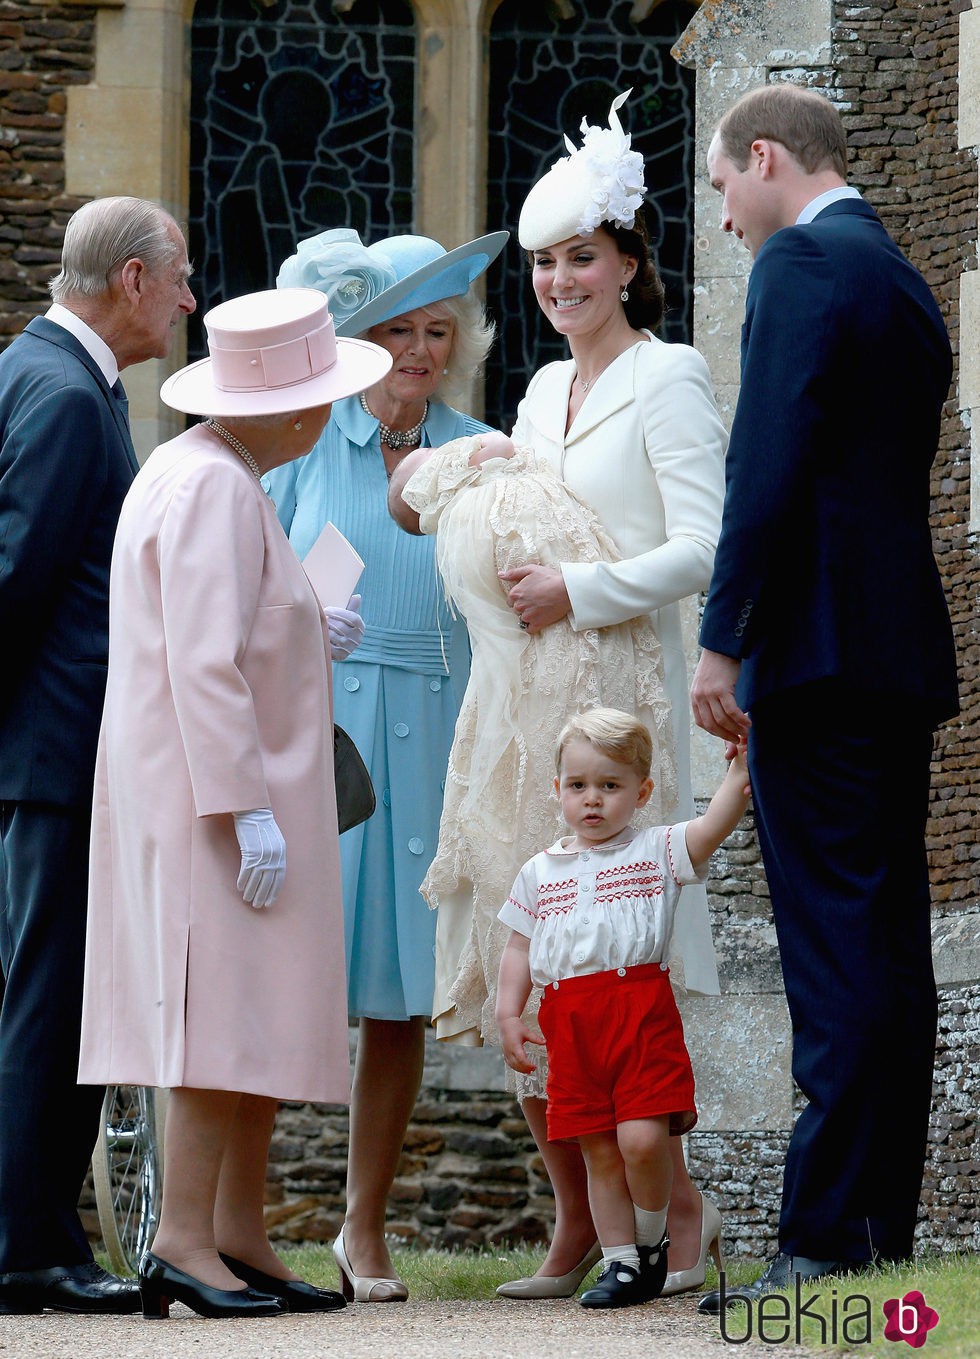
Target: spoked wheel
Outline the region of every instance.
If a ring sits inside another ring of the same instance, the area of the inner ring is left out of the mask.
[[[106,1090],[99,1136],[93,1157],[93,1179],[102,1236],[113,1270],[135,1273],[141,1257],[152,1241],[159,1215],[162,1186],[162,1145],[166,1092],[143,1087],[111,1086]]]

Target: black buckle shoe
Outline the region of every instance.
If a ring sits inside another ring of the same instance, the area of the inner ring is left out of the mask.
[[[661,1296],[668,1271],[668,1254],[669,1238],[666,1231],[657,1247],[645,1246],[638,1246],[640,1262],[640,1273],[646,1292],[646,1300],[653,1300]]]
[[[607,1265],[594,1286],[583,1293],[579,1300],[585,1308],[617,1308],[640,1304],[649,1300],[643,1272],[619,1261],[612,1261]]]

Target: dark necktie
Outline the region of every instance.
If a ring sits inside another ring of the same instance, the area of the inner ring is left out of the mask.
[[[124,416],[128,422],[129,403],[128,398],[120,378],[117,378],[111,389],[112,393],[118,404]]]

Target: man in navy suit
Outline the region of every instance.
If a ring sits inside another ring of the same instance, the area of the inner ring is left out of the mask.
[[[77,1085],[86,910],[89,826],[97,739],[104,697],[108,649],[108,588],[112,541],[122,501],[137,469],[119,370],[169,352],[180,315],[194,311],[185,242],[175,221],[158,206],[132,197],[92,201],[73,215],[66,230],[61,271],[50,285],[54,303],[44,318],[36,318],[0,357],[0,631],[5,659],[0,671],[0,949],[5,985],[0,1020],[0,1312],[134,1312],[140,1303],[136,1283],[118,1280],[96,1266],[76,1209],[96,1135],[103,1091]]]
[[[959,709],[952,630],[930,539],[930,474],[951,374],[951,349],[938,307],[925,282],[890,239],[872,208],[846,182],[846,142],[839,115],[824,97],[783,83],[744,95],[719,123],[707,156],[712,185],[723,197],[722,222],[753,254],[743,331],[741,387],[728,451],[723,526],[700,637],[703,653],[691,689],[697,725],[729,741],[748,733],[750,776],[793,1030],[793,1074],[808,1102],[796,1124],[787,1153],[777,1255],[747,1295],[911,1254],[930,1113],[937,1007],[931,960],[929,886],[924,839],[934,727]],[[717,1312],[721,1299],[714,1293],[701,1306]]]

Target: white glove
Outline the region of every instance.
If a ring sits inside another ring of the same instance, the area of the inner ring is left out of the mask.
[[[284,839],[270,809],[266,808],[234,813],[234,824],[242,855],[241,867],[236,885],[246,901],[256,910],[269,906],[274,902],[280,890],[286,869],[285,844]]]
[[[353,594],[350,598],[346,609],[335,607],[327,607],[324,611],[327,618],[332,660],[336,662],[346,660],[362,641],[365,630],[365,622],[359,611],[361,600],[360,594]]]

